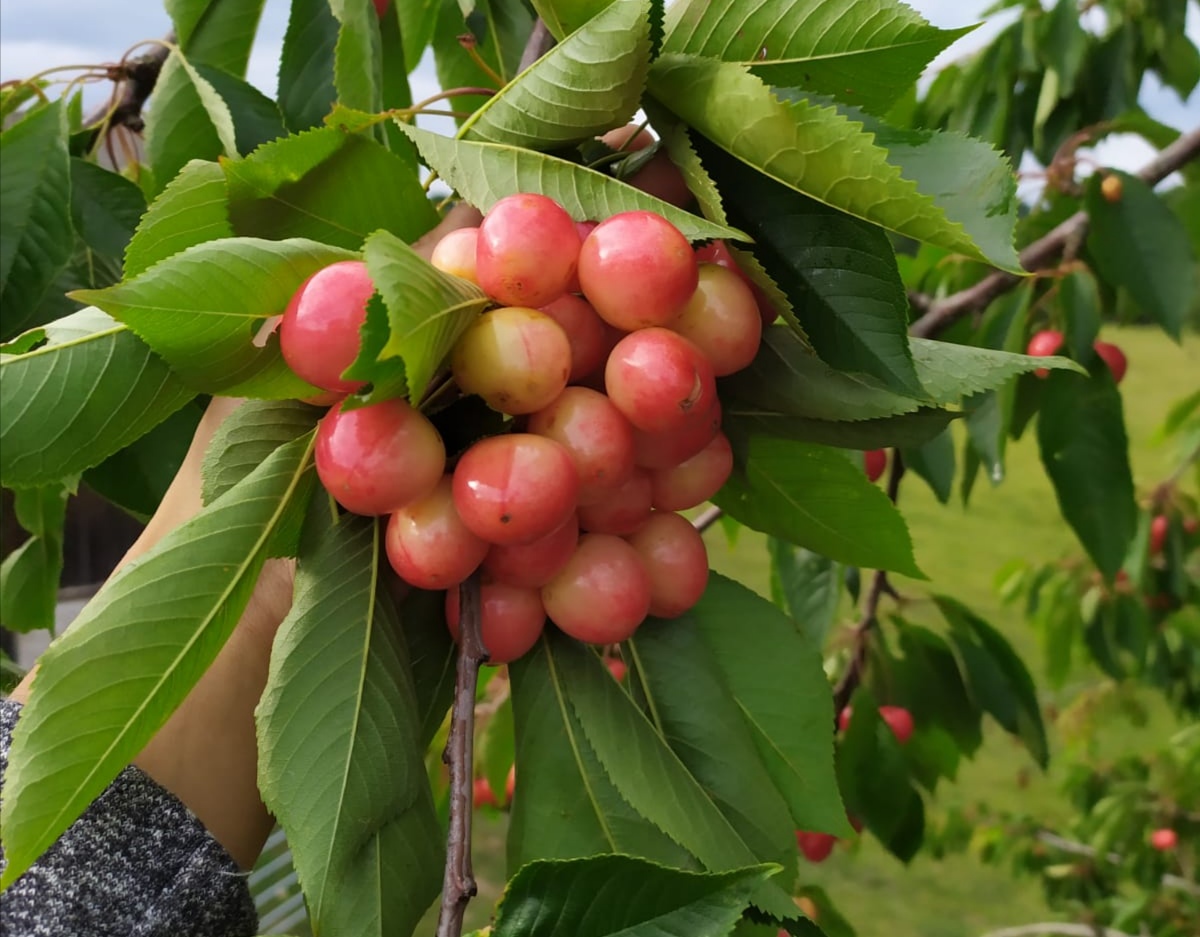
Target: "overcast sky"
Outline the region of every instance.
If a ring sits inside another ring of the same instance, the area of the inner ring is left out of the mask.
[[[138,40],[163,36],[171,26],[162,4],[153,0],[128,0],[119,6],[87,0],[4,0],[0,5],[0,80],[25,77],[54,65],[99,63],[118,59],[122,52]],[[247,78],[270,95],[277,84],[275,75],[289,8],[289,0],[267,0]],[[1172,90],[1162,88],[1152,76],[1146,76],[1142,105],[1153,115],[1179,128],[1200,126],[1200,92],[1196,92],[1184,103]],[[947,28],[975,24],[993,0],[909,0],[909,4],[939,27]],[[1100,163],[1134,170],[1147,160],[1152,150],[1138,138],[1128,137],[1105,142],[1095,156]],[[1011,12],[994,19],[953,45],[930,68],[963,55],[988,42],[1015,15]],[[416,100],[436,90],[436,81],[429,63],[424,61],[412,80]],[[1196,3],[1188,4],[1188,33],[1194,42],[1200,42],[1200,14]],[[99,84],[92,93],[97,104],[104,100],[106,93]]]

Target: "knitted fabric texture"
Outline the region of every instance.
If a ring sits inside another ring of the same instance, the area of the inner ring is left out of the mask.
[[[257,917],[244,874],[200,822],[178,799],[133,766],[126,768],[38,861],[0,896],[0,937],[243,937],[257,932]],[[9,700],[0,700],[0,772],[6,771],[10,744],[21,706]],[[6,863],[0,846],[0,870]]]

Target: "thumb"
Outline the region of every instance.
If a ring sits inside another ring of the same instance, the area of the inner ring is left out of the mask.
[[[428,260],[434,247],[445,235],[454,230],[465,227],[478,226],[482,220],[482,216],[478,210],[465,203],[457,203],[447,214],[435,228],[425,234],[412,245],[415,251]]]

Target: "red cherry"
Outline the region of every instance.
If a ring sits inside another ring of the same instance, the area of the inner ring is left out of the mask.
[[[889,727],[901,745],[907,744],[914,732],[914,723],[911,712],[901,707],[883,705],[879,707],[879,715]]]
[[[473,783],[473,797],[474,805],[476,809],[486,806],[494,807],[499,806],[489,783],[486,778],[481,777],[475,779]]]
[[[864,469],[869,480],[873,483],[879,480],[886,470],[888,461],[887,451],[882,449],[867,450],[864,454]]]
[[[836,837],[830,834],[797,830],[795,834],[798,847],[810,862],[817,863],[825,861],[831,853],[836,843]]]
[[[627,666],[621,658],[607,657],[605,663],[613,678],[619,682],[623,681],[627,672]]]
[[[516,781],[515,764],[510,767],[506,782],[506,802],[511,804],[515,793],[515,785]]]
[[[365,320],[367,304],[376,290],[362,261],[343,261],[323,268],[307,279],[293,295],[279,325],[280,352],[291,370],[304,380],[325,390],[348,394],[365,387],[365,382],[345,380],[340,376],[356,359],[361,348],[360,330]]]
[[[1127,359],[1123,351],[1116,345],[1098,340],[1093,343],[1094,349],[1098,356],[1102,358],[1108,366],[1112,374],[1114,382],[1119,385],[1126,373],[1128,364]]]
[[[847,706],[839,713],[838,720],[838,730],[843,733],[847,731],[849,726],[853,711],[853,707]]]
[[[1176,831],[1170,828],[1159,828],[1151,832],[1149,840],[1152,848],[1158,851],[1164,852],[1173,850],[1177,847],[1178,841],[1178,837]]]
[[[1150,526],[1149,549],[1151,555],[1158,555],[1163,552],[1169,531],[1170,522],[1166,515],[1158,515],[1153,518]]]
[[[1032,336],[1027,346],[1026,353],[1031,356],[1039,357],[1055,355],[1063,345],[1065,338],[1062,332],[1055,330],[1042,330]],[[1048,369],[1041,368],[1034,371],[1035,375],[1040,378],[1045,378],[1050,374]]]

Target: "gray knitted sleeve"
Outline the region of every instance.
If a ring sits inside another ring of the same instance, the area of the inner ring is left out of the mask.
[[[49,851],[0,896],[0,937],[240,937],[255,934],[258,922],[245,877],[225,850],[181,802],[138,769],[130,766],[100,795]],[[7,768],[9,745],[20,707],[9,700],[0,700],[0,773]],[[0,870],[5,864],[0,847]]]

